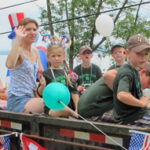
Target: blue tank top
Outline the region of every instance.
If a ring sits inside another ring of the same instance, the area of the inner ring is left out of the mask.
[[[12,95],[12,94],[18,96],[22,96],[27,95],[33,97],[34,97],[34,88],[38,87],[37,86],[36,81],[37,73],[39,68],[37,58],[36,59],[36,64],[32,63],[24,54],[24,58],[23,63],[16,67],[12,69],[10,69],[10,82],[7,95],[8,95],[8,97]]]

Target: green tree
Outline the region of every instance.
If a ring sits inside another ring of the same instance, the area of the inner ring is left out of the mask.
[[[117,40],[121,39],[123,43],[133,34],[138,33],[142,33],[148,37],[150,37],[150,32],[148,32],[150,29],[150,22],[140,16],[140,4],[135,7],[124,8],[127,6],[135,3],[136,2],[125,0],[96,0],[58,0],[57,2],[53,0],[47,0],[47,10],[42,9],[40,18],[43,25],[41,33],[50,32],[52,36],[53,34],[57,35],[61,37],[65,34],[69,34],[71,38],[72,42],[70,49],[68,49],[68,57],[70,68],[74,67],[73,66],[73,61],[74,57],[78,54],[78,51],[81,46],[86,44],[91,46],[94,51],[99,50],[102,55],[108,54],[111,45],[113,44],[111,39],[115,39]],[[112,10],[119,7],[121,8],[115,11],[110,11],[108,14],[113,18],[115,26],[114,30],[111,37],[106,38],[100,35],[96,30],[95,25],[95,21],[98,15],[103,12],[107,10]],[[142,0],[140,0],[139,3],[142,3]]]

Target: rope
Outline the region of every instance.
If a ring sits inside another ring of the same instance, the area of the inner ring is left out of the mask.
[[[79,114],[78,114],[70,108],[67,106],[61,101],[58,102],[60,103],[66,108],[73,113],[75,117],[79,117],[84,120],[84,121],[88,123],[96,129],[101,133],[105,135],[107,137],[114,143],[122,148],[122,149],[127,150],[126,148],[121,145],[109,136],[96,126],[90,121],[89,121],[83,117]]]

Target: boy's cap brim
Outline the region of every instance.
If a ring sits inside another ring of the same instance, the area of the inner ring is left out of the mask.
[[[92,53],[92,50],[89,46],[85,45],[81,47],[80,46],[79,54],[82,54],[86,51],[91,51]]]
[[[138,53],[146,49],[149,49],[150,51],[150,45],[145,44],[144,46],[144,44],[139,46],[132,48],[132,50],[137,53]]]
[[[148,41],[143,35],[139,34],[131,36],[127,42],[127,47],[129,50],[133,50],[134,52],[138,53],[146,49],[150,49],[150,45]]]

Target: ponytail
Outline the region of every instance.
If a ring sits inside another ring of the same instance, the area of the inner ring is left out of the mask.
[[[70,69],[66,61],[67,60],[64,60],[64,64],[67,69],[67,78],[66,76],[67,80],[67,81],[70,87],[71,86],[72,87],[73,86],[70,78],[70,74],[69,73]]]

